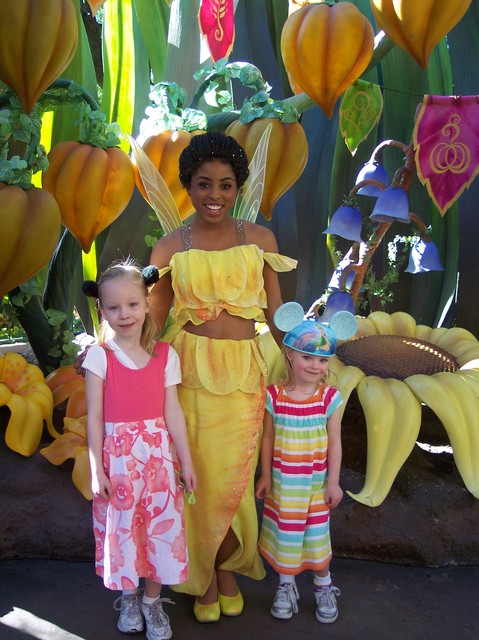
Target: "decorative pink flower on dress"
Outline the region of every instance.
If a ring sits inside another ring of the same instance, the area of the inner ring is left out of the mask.
[[[182,489],[175,491],[174,498],[174,505],[177,512],[182,513],[184,509],[184,493]]]
[[[95,519],[99,524],[104,525],[106,524],[106,518],[108,502],[102,498],[96,498],[93,502],[93,514]]]
[[[141,505],[137,505],[132,520],[132,538],[136,546],[146,546],[148,539],[148,529],[151,523],[151,516],[147,509]]]
[[[153,580],[157,580],[157,576],[156,571],[154,567],[148,560],[147,551],[146,547],[138,547],[137,550],[137,554],[135,562],[135,568],[138,574],[139,575]]]
[[[169,480],[167,470],[163,464],[163,460],[157,457],[151,457],[145,465],[143,473],[145,483],[149,492],[153,493],[156,492],[166,492],[169,488]]]
[[[96,543],[95,554],[95,561],[97,566],[101,566],[99,564],[102,560],[104,556],[104,542],[102,532],[96,527],[94,527],[94,535]],[[101,574],[103,576],[103,570]]]
[[[180,562],[185,563],[187,559],[186,541],[184,533],[180,532],[175,538],[171,546],[172,553],[174,558]]]
[[[115,474],[110,479],[112,489],[111,504],[114,509],[123,510],[127,510],[131,509],[134,503],[133,486],[129,476],[124,474]]]
[[[115,533],[111,533],[108,537],[109,553],[111,565],[111,570],[112,574],[117,573],[120,568],[124,566],[125,562],[120,543],[119,535]]]

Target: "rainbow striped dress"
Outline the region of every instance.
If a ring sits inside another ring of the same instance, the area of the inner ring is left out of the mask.
[[[259,546],[260,553],[279,574],[296,575],[307,569],[318,571],[328,565],[332,555],[329,528],[330,512],[324,498],[327,472],[327,450],[328,446],[327,419],[342,402],[341,394],[334,387],[320,386],[316,394],[304,401],[292,400],[282,386],[272,385],[267,388],[266,408],[273,416],[275,435],[272,475],[272,490],[265,500]]]

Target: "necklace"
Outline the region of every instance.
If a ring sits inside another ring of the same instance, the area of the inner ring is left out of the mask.
[[[317,392],[318,388],[318,386],[316,386],[311,390],[306,391],[299,387],[295,387],[295,388],[288,391],[287,389],[287,393],[291,394],[291,392],[298,392],[307,397],[311,397],[312,396]]]
[[[310,391],[306,391],[302,389],[299,388],[298,391],[299,391],[306,396],[311,396],[315,394],[318,388],[317,386]]]

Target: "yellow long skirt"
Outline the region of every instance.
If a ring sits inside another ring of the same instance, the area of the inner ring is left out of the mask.
[[[257,339],[245,340],[215,340],[190,334],[182,330],[170,341],[180,357],[183,381],[179,388],[179,399],[185,415],[191,452],[198,483],[195,493],[196,505],[185,504],[185,521],[189,563],[189,579],[173,588],[178,591],[200,596],[204,594],[212,579],[218,550],[230,527],[238,539],[238,546],[232,555],[218,568],[242,574],[254,579],[261,579],[265,576],[264,566],[257,549],[258,523],[254,495],[254,474],[257,462],[265,401],[265,383],[266,365]]]

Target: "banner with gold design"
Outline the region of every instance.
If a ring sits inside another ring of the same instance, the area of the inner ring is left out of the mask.
[[[198,15],[201,33],[206,38],[211,56],[214,62],[218,61],[219,59],[228,57],[233,47],[235,33],[234,22],[234,0],[202,0]]]
[[[442,216],[473,181],[479,172],[479,96],[431,96],[426,95],[415,122],[413,137],[416,167],[420,181],[425,185],[430,196],[438,208]]]
[[[344,94],[341,102],[339,114],[339,121],[340,131],[351,154],[354,155],[361,142],[366,139],[379,120],[383,109],[383,99],[380,87],[376,84],[359,79],[350,86]]]

